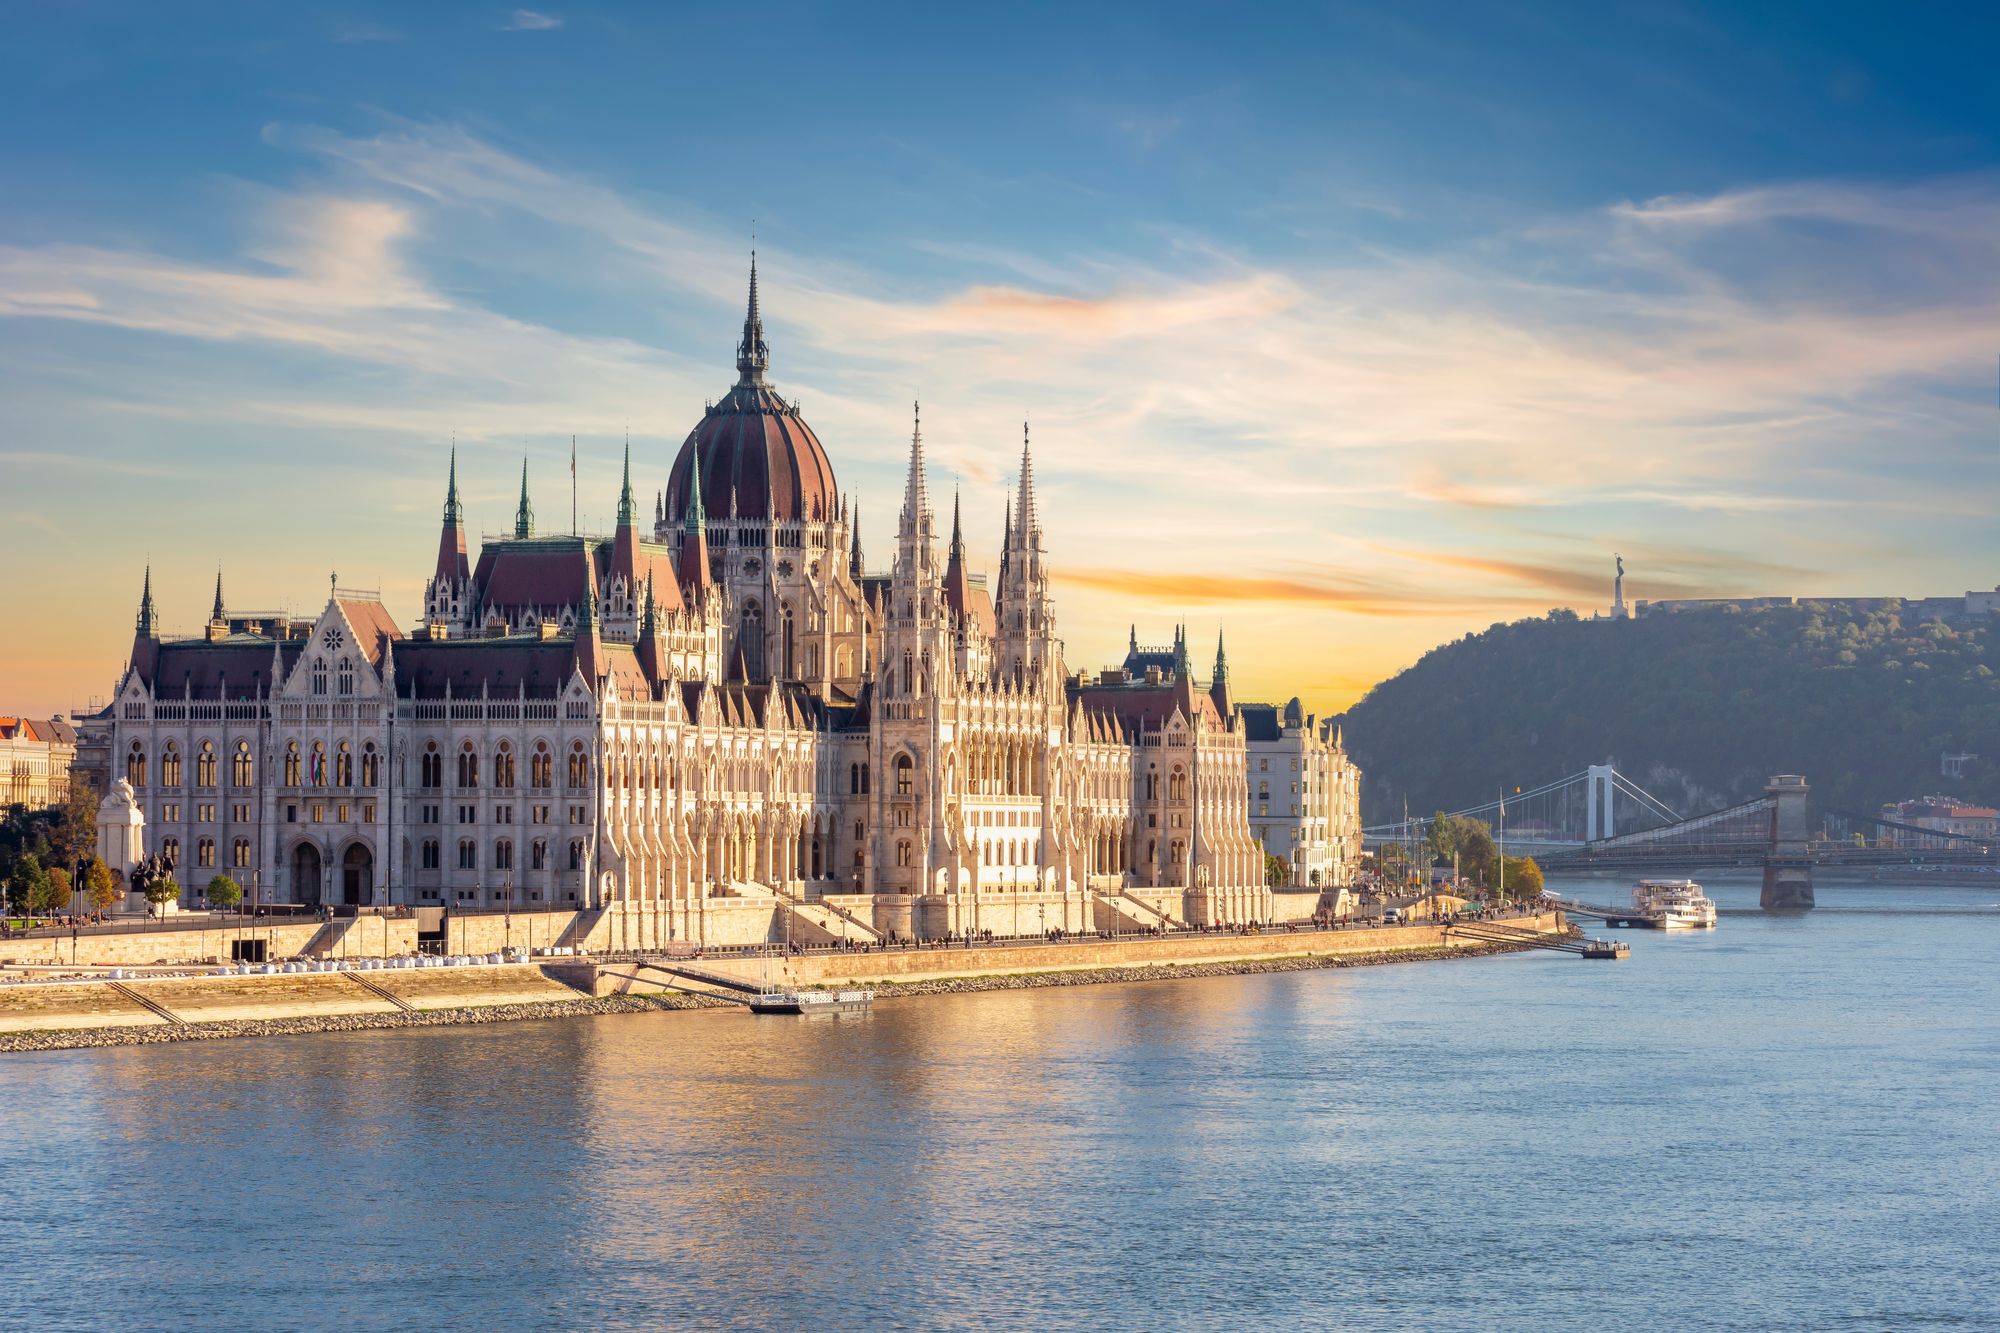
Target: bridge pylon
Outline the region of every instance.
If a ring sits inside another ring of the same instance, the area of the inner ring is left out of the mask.
[[[1772,802],[1769,850],[1765,856],[1760,905],[1766,911],[1810,909],[1815,906],[1809,851],[1810,829],[1807,818],[1808,784],[1800,774],[1773,775],[1765,790]]]

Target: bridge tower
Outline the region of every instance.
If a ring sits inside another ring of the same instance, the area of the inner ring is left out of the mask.
[[[1764,910],[1804,910],[1815,906],[1808,846],[1810,834],[1807,818],[1808,785],[1802,775],[1773,775],[1765,790],[1772,803],[1769,849],[1765,859],[1760,902]]]
[[[1605,764],[1588,766],[1586,777],[1586,818],[1585,841],[1592,842],[1610,839],[1615,836],[1613,808],[1615,771],[1609,760]]]

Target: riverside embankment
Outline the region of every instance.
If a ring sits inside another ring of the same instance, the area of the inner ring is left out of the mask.
[[[235,975],[195,975],[20,981],[0,986],[0,1052],[529,1019],[713,1006],[727,1001],[672,989],[673,980],[621,960],[567,959],[459,967]],[[872,985],[888,997],[1358,966],[1512,952],[1515,947],[1463,940],[1444,927],[1426,925],[1375,929],[1308,930],[995,944],[972,948],[931,947],[754,958],[728,955],[702,959],[701,969],[774,986]],[[1516,919],[1548,934],[1568,929],[1558,913]]]

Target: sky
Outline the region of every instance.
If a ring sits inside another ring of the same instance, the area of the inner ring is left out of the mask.
[[[544,528],[564,524],[573,433],[582,526],[609,528],[628,430],[637,489],[654,493],[707,401],[728,391],[754,231],[773,381],[801,404],[859,511],[871,567],[887,568],[914,401],[921,399],[932,496],[961,492],[974,567],[991,569],[1026,420],[1069,664],[1094,670],[1185,625],[1201,660],[1225,631],[1236,694],[1339,709],[1440,642],[1557,606],[1602,610],[1621,553],[1628,597],[1951,594],[2000,582],[1994,514],[2000,458],[2000,89],[1986,62],[2000,21],[1968,6],[1584,4],[873,6],[78,3],[10,6],[0,64],[0,712],[49,715],[108,695],[122,669],[146,566],[168,631],[198,631],[220,570],[231,606],[317,612],[329,583],[378,588],[406,628],[418,616],[453,442],[473,533],[510,528],[524,457]]]

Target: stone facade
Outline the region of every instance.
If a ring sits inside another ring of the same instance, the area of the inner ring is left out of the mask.
[[[77,750],[77,735],[71,724],[61,719],[31,719],[23,717],[0,717],[0,806],[20,804],[33,808],[46,808],[61,804],[68,796],[72,762]]]

